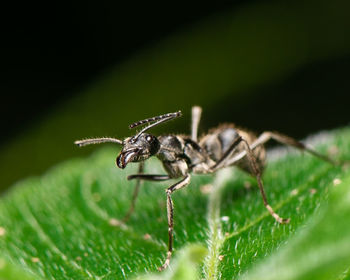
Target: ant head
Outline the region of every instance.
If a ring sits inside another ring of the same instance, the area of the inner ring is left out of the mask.
[[[155,136],[146,133],[142,133],[142,134],[127,138],[123,142],[123,147],[119,155],[116,160],[117,167],[124,169],[129,162],[137,162],[145,160],[154,155],[159,151],[160,145],[158,140]]]
[[[138,134],[132,137],[128,138],[123,141],[123,146],[122,150],[120,154],[116,159],[116,163],[118,167],[124,169],[129,162],[136,162],[145,160],[154,155],[158,152],[160,148],[160,144],[158,139],[154,136],[150,134],[145,133],[148,129],[161,123],[172,119],[181,116],[181,112],[179,110],[178,112],[172,113],[167,114],[150,118],[136,122],[130,125],[129,128],[133,128],[141,125],[147,123],[151,123],[140,131]]]
[[[117,167],[124,169],[129,162],[136,162],[145,160],[154,155],[158,152],[160,148],[160,144],[158,139],[154,136],[150,134],[144,133],[149,129],[159,124],[173,119],[177,117],[181,116],[181,111],[178,112],[166,114],[143,120],[134,123],[129,126],[129,128],[133,128],[147,123],[151,123],[140,131],[139,133],[131,137],[127,138],[123,141],[113,138],[101,138],[87,139],[75,141],[75,144],[79,146],[83,146],[91,144],[96,144],[110,142],[119,144],[124,145],[119,155],[116,160]]]

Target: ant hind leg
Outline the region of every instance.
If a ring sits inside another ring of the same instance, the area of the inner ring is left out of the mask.
[[[267,142],[272,139],[282,144],[296,148],[302,151],[308,152],[310,154],[322,160],[330,163],[334,165],[336,165],[339,163],[332,159],[308,147],[304,144],[300,142],[295,139],[283,134],[276,132],[265,131],[258,138],[250,147],[251,149],[255,149],[257,146],[265,144]]]

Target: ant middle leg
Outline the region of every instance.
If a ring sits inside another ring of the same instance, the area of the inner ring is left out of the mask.
[[[260,168],[259,168],[255,157],[248,143],[245,139],[242,139],[243,143],[245,144],[245,148],[247,156],[251,169],[257,180],[259,189],[262,197],[265,208],[267,209],[271,216],[273,216],[277,222],[282,223],[289,223],[290,219],[281,218],[273,209],[269,204],[266,196],[263,183],[261,177],[261,172]]]
[[[192,109],[192,113],[191,130],[191,139],[196,142],[197,142],[198,134],[198,128],[201,116],[202,108],[198,106],[193,106]]]
[[[322,160],[335,165],[339,164],[339,163],[328,157],[308,147],[304,144],[300,142],[295,139],[280,133],[276,132],[270,132],[268,131],[263,133],[250,145],[245,141],[244,141],[246,148],[245,150],[225,163],[228,165],[232,165],[241,159],[245,156],[247,156],[251,164],[251,168],[254,174],[257,178],[259,188],[263,198],[264,204],[270,213],[277,221],[281,223],[285,223],[289,222],[289,219],[281,219],[273,210],[269,205],[267,201],[262,182],[261,178],[261,172],[258,167],[256,163],[256,159],[252,151],[256,148],[264,144],[268,141],[272,139],[280,143],[285,145],[294,147],[302,151],[308,152],[310,154]]]
[[[269,204],[265,192],[264,187],[261,176],[261,171],[251,148],[246,140],[240,136],[235,139],[235,140],[224,154],[221,159],[218,160],[216,164],[212,168],[213,172],[225,166],[233,165],[244,157],[240,157],[234,161],[228,162],[232,154],[235,149],[240,143],[244,143],[244,156],[246,156],[250,166],[253,174],[256,178],[260,192],[262,196],[263,202],[265,207],[268,211],[275,219],[278,223],[288,223],[291,219],[285,219],[280,217],[273,209]]]

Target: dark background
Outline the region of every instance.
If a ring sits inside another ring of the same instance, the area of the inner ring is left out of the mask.
[[[53,107],[58,106],[66,99],[78,93],[80,89],[91,83],[97,77],[106,73],[115,65],[127,59],[139,50],[153,44],[176,31],[183,29],[197,21],[216,13],[237,7],[244,1],[215,1],[211,3],[169,3],[165,4],[131,1],[101,1],[97,2],[69,1],[54,2],[50,1],[37,3],[24,2],[7,7],[4,11],[6,18],[2,20],[3,29],[1,42],[1,73],[0,92],[2,93],[0,122],[2,129],[0,144],[16,136],[18,132],[25,128],[30,128],[30,124],[45,116]]]
[[[127,60],[140,50],[154,45],[175,33],[190,28],[195,24],[212,16],[238,9],[243,6],[259,2],[258,1],[225,1],[173,3],[113,2],[102,1],[94,3],[71,1],[36,3],[29,2],[13,4],[3,9],[1,40],[1,73],[0,90],[1,94],[0,113],[1,136],[0,145],[6,150],[7,145],[31,131],[33,126],[49,116],[57,108],[64,107],[67,101],[82,94],[82,90],[107,73],[117,65]],[[243,94],[233,97],[229,95],[207,109],[202,118],[206,128],[227,120],[260,132],[265,129],[276,130],[301,138],[316,131],[347,125],[349,120],[349,76],[350,56],[346,53],[333,58],[307,63],[296,72],[277,83],[261,86],[258,94]],[[6,187],[17,179],[31,174],[23,172],[6,180],[2,188]],[[40,174],[46,167],[41,166],[32,174]]]

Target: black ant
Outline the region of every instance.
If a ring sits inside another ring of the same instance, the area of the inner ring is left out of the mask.
[[[173,249],[173,202],[171,197],[172,193],[187,186],[190,182],[191,173],[203,174],[215,172],[219,169],[229,166],[236,166],[256,177],[259,189],[261,193],[264,205],[273,218],[280,223],[288,223],[289,219],[281,218],[272,208],[267,201],[261,176],[261,172],[264,168],[266,152],[263,144],[272,139],[283,144],[288,145],[309,153],[323,160],[336,164],[333,160],[307,147],[302,143],[288,136],[275,132],[263,132],[258,138],[252,133],[236,127],[232,124],[225,124],[211,130],[198,140],[197,133],[202,109],[196,105],[192,109],[192,117],[191,136],[175,135],[165,135],[157,137],[145,132],[153,127],[181,116],[181,111],[170,113],[139,121],[132,124],[128,128],[134,128],[144,124],[149,124],[134,136],[121,140],[113,138],[99,138],[74,141],[79,146],[110,142],[119,144],[123,146],[119,155],[116,159],[116,165],[123,170],[129,162],[140,162],[138,174],[128,176],[128,180],[137,179],[137,183],[135,188],[131,205],[122,222],[127,221],[134,209],[135,203],[139,190],[141,180],[162,181],[177,178],[182,179],[166,189],[167,201],[168,236],[168,250],[166,260],[159,270],[164,270],[169,264]],[[152,156],[156,156],[162,163],[167,174],[143,174],[143,162]]]

